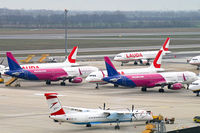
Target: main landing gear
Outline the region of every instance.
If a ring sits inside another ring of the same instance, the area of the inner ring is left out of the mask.
[[[164,88],[163,84],[159,90],[160,93],[164,93],[164,89],[162,88]]]
[[[64,81],[60,83],[61,86],[65,86],[66,84]]]
[[[87,125],[86,123],[86,127],[91,127],[91,124],[89,122]]]
[[[48,79],[46,82],[47,85],[50,85],[51,83],[50,79],[49,81]]]
[[[146,87],[142,87],[141,90],[142,92],[146,92],[147,90],[147,88]]]

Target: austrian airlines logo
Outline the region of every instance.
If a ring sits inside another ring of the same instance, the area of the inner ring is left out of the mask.
[[[52,103],[51,107],[49,108],[51,108],[56,104],[59,102],[54,102],[56,103]]]

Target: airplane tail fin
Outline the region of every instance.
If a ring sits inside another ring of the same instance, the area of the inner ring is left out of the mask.
[[[57,115],[64,115],[65,113],[64,109],[63,109],[59,100],[57,96],[59,95],[56,93],[45,93],[44,96],[46,97],[48,105],[50,111],[50,115],[52,116]]]
[[[15,58],[14,57],[11,52],[6,52],[7,59],[8,61],[9,69],[12,70],[17,70],[22,69]]]
[[[163,55],[163,50],[159,50],[153,62],[150,67],[151,68],[161,68],[162,57]]]
[[[114,66],[110,60],[109,57],[105,56],[104,58],[105,62],[108,75],[109,76],[119,75],[119,74]]]
[[[164,43],[161,49],[162,50],[166,52],[167,51],[168,51],[170,40],[169,36]]]
[[[72,51],[70,53],[67,58],[65,62],[68,63],[75,63],[76,62],[76,58],[78,49],[78,46],[74,46],[76,47],[73,47]]]

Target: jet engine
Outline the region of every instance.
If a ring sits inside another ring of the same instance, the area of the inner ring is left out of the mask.
[[[82,82],[82,78],[80,77],[77,77],[70,79],[69,82],[74,83],[81,83]]]
[[[141,59],[140,62],[140,64],[147,65],[149,65],[149,61],[146,59]]]
[[[174,90],[178,90],[184,87],[183,86],[181,83],[175,83],[175,84],[168,86],[168,88]]]

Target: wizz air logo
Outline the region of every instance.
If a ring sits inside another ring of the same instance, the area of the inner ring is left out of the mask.
[[[52,103],[52,106],[51,104],[50,109],[56,104],[59,102],[54,102],[56,103]]]

